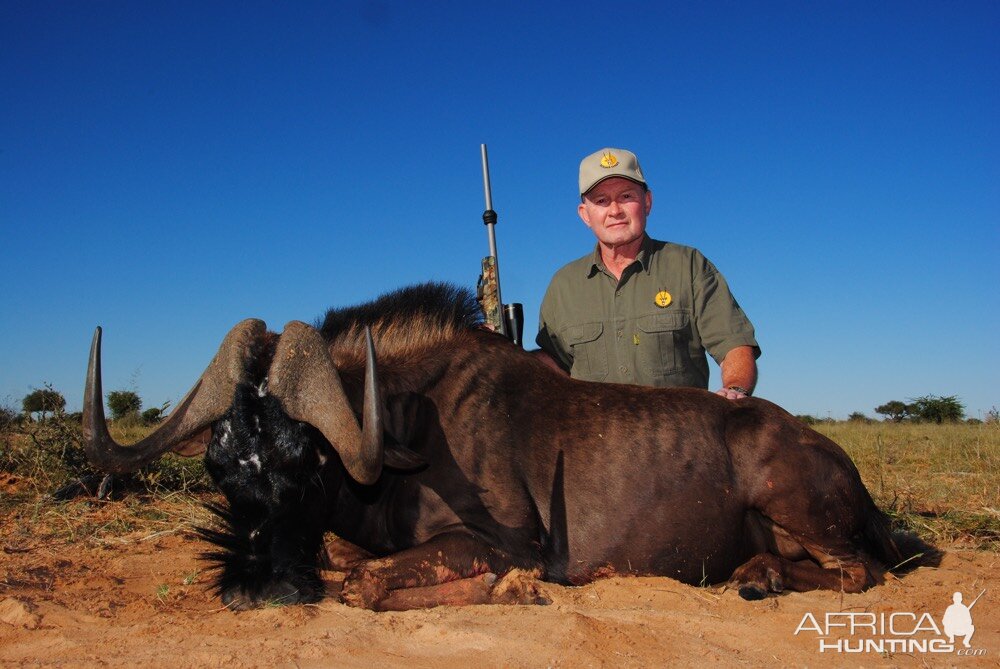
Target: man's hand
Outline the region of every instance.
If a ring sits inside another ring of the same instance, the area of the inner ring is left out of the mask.
[[[730,400],[736,400],[746,398],[749,394],[742,388],[734,386],[729,388],[722,388],[716,391],[717,394]]]

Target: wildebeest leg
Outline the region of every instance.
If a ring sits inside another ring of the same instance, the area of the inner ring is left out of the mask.
[[[331,570],[345,572],[350,570],[360,563],[374,557],[371,553],[339,537],[335,537],[326,542],[320,556],[321,562],[321,568]]]
[[[875,506],[850,458],[838,445],[785,414],[767,418],[749,403],[745,410],[734,412],[727,428],[727,438],[741,485],[747,495],[746,537],[751,559],[734,571],[731,581],[746,599],[760,598],[769,591],[826,589],[858,592],[875,582],[874,574],[879,572],[864,549],[878,548],[885,540],[871,542],[872,535],[888,536],[884,520]],[[886,545],[879,551],[883,553],[892,546]]]
[[[780,592],[786,589],[801,591],[823,589],[855,593],[863,591],[871,582],[869,572],[862,560],[858,558],[850,558],[827,565],[821,565],[807,559],[794,561],[769,553],[760,553],[734,571],[730,583],[738,588],[740,596],[748,600],[762,599],[770,592]]]
[[[399,608],[406,599],[403,590],[410,588],[425,588],[489,573],[503,574],[516,567],[541,569],[540,563],[531,564],[526,560],[517,558],[469,534],[454,532],[435,537],[423,544],[383,558],[367,561],[352,570],[345,580],[341,597],[344,602],[353,606],[375,609],[393,592],[394,608]],[[454,593],[446,588],[442,591],[451,604],[481,603],[475,587],[469,590],[469,601],[455,601]],[[427,592],[415,593],[414,608],[426,606]]]
[[[805,591],[818,589],[839,590],[847,592],[859,592],[873,583],[872,573],[873,567],[865,556],[849,545],[838,545],[834,548],[821,546],[817,543],[796,538],[769,519],[753,512],[747,519],[747,528],[752,542],[760,552],[735,570],[730,581],[744,599],[753,600],[764,598],[768,592],[780,592],[784,590]]]
[[[431,586],[393,590],[377,604],[377,611],[399,611],[448,605],[499,604],[547,604],[551,602],[539,589],[538,570],[513,569],[500,579],[495,574],[490,573]]]
[[[398,611],[427,608],[445,605],[459,605],[486,604],[492,602],[491,593],[492,587],[497,580],[495,574],[489,573],[430,586],[392,590],[375,607],[380,611]]]

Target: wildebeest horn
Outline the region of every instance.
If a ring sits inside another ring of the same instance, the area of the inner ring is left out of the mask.
[[[82,423],[85,449],[89,460],[95,467],[110,473],[122,473],[134,471],[171,449],[221,417],[231,405],[237,383],[245,376],[246,357],[251,344],[267,331],[264,321],[248,319],[239,323],[227,334],[215,356],[198,381],[156,431],[132,446],[121,446],[113,440],[108,431],[103,406],[101,370],[101,327],[96,328],[91,349],[85,392]]]
[[[370,332],[366,328],[367,356],[363,420],[360,428],[345,393],[338,373],[329,355],[326,343],[316,329],[302,322],[294,321],[287,324],[279,340],[268,378],[269,393],[280,400],[285,411],[291,418],[308,423],[318,429],[337,451],[350,476],[359,483],[372,485],[380,476],[383,457],[383,419],[374,353]]]

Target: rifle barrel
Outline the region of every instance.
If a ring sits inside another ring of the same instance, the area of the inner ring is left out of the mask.
[[[487,213],[492,212],[494,223],[487,223],[490,256],[497,258],[497,251],[495,231],[495,224],[496,216],[492,206],[491,186],[489,173],[487,149],[486,144],[481,144],[481,151],[485,201]]]
[[[487,210],[492,210],[492,204],[491,189],[488,163],[487,148],[486,144],[481,144],[481,152],[485,200]]]

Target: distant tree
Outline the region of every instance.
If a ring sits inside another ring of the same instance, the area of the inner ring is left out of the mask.
[[[22,406],[24,414],[28,416],[35,413],[39,414],[41,420],[44,420],[48,412],[58,412],[64,409],[66,402],[64,397],[59,392],[54,390],[49,385],[44,388],[36,390],[25,396],[22,401]]]
[[[861,412],[852,412],[848,417],[848,421],[851,422],[869,423],[872,422],[870,418]]]
[[[1000,423],[1000,410],[994,405],[989,411],[988,409],[985,420],[986,424],[991,424],[995,425]]]
[[[913,417],[925,421],[940,424],[944,422],[959,422],[965,417],[964,406],[959,400],[957,396],[940,396],[929,395],[911,399],[908,411]]]
[[[159,407],[152,407],[142,412],[141,417],[143,423],[149,425],[155,424],[162,420],[170,404],[169,400]]]
[[[112,414],[113,420],[119,420],[133,414],[138,415],[142,407],[142,400],[136,392],[126,390],[110,391],[107,396],[108,406]]]
[[[817,418],[810,415],[803,414],[801,415],[797,415],[794,417],[802,422],[807,425],[813,425],[819,422]]]
[[[879,406],[874,409],[875,412],[886,416],[886,420],[890,420],[894,422],[901,422],[907,416],[909,407],[903,402],[897,400],[893,400]]]

